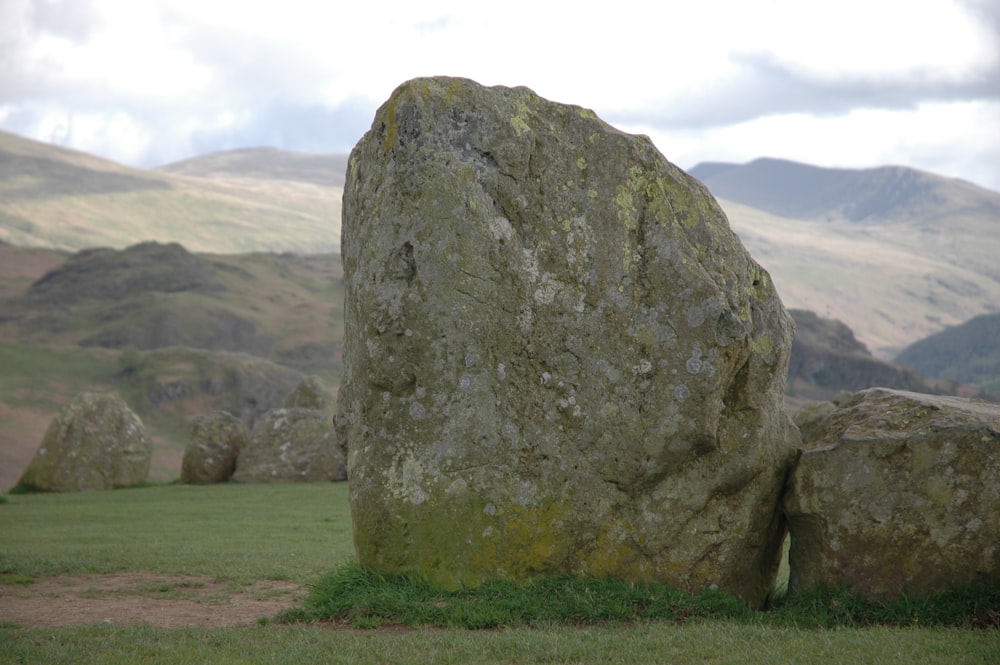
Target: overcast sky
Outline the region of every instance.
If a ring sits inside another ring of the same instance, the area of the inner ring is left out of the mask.
[[[278,2],[195,0],[0,0],[0,129],[98,154],[130,165],[149,167],[220,149],[269,146],[312,152],[348,152],[370,124],[375,110],[403,80],[426,75],[462,75],[490,85],[526,85],[550,100],[587,106],[624,131],[648,134],[667,158],[686,169],[701,161],[748,161],[762,155],[825,166],[865,167],[897,163],[968,180],[1000,191],[1000,0],[723,0],[563,2],[529,1],[354,1],[282,0]]]

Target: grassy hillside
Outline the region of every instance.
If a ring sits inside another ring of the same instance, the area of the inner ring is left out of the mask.
[[[796,328],[789,364],[788,391],[793,397],[816,400],[829,399],[842,390],[856,391],[872,387],[882,387],[923,392],[934,392],[933,388],[914,370],[875,359],[863,344],[857,341],[852,331],[842,322],[821,317],[810,311],[792,309],[790,313],[795,321]]]
[[[979,314],[997,311],[1000,301],[1000,265],[995,258],[995,249],[1000,243],[1000,194],[962,181],[902,167],[867,169],[826,169],[774,159],[759,159],[744,165],[717,163],[700,164],[691,170],[718,197],[734,228],[756,259],[770,271],[786,305],[845,321],[876,357],[888,360],[910,343]]]
[[[809,310],[846,323],[877,358],[889,360],[903,348],[950,325],[956,325],[976,315],[995,311],[1000,303],[1000,276],[993,276],[997,269],[992,256],[1000,242],[1000,218],[993,227],[980,226],[973,220],[964,223],[957,217],[950,229],[937,229],[898,224],[869,227],[845,222],[825,222],[783,218],[727,200],[719,200],[733,228],[755,259],[769,271],[786,307]]]
[[[0,240],[20,246],[72,250],[102,246],[120,248],[144,241],[179,242],[193,251],[222,253],[259,252],[327,253],[339,249],[341,172],[338,159],[282,152],[280,160],[266,150],[244,154],[239,173],[182,164],[156,171],[134,169],[81,153],[0,132]]]
[[[346,176],[347,154],[310,154],[270,148],[250,148],[212,153],[161,167],[156,172],[205,178],[228,178],[251,179],[268,181],[278,180],[316,184],[321,186],[342,188]]]
[[[897,357],[897,361],[917,369],[928,376],[951,381],[973,384],[992,390],[1000,387],[1000,314],[978,316],[958,326],[951,327],[908,346]]]
[[[246,352],[336,381],[341,363],[343,284],[339,258],[332,255],[299,256],[288,254],[203,255],[190,253],[180,245],[147,242],[121,250],[99,249],[64,255],[0,246],[0,257],[9,260],[10,283],[0,275],[0,291],[10,294],[0,301],[0,340],[37,344],[94,346],[118,349],[133,348],[144,350],[175,346]]]
[[[964,182],[900,167],[859,170],[821,168],[763,158],[746,165],[707,163],[691,169],[716,195],[749,251],[771,272],[786,305],[844,321],[876,357],[887,361],[916,340],[1000,307],[1000,262],[995,261],[995,247],[1000,245],[1000,194]],[[191,251],[218,254],[281,251],[309,254],[335,252],[339,249],[340,205],[346,161],[345,155],[312,155],[262,148],[209,154],[146,172],[0,132],[0,235],[0,239],[24,246],[73,250],[98,246],[121,248],[145,241],[178,242]]]

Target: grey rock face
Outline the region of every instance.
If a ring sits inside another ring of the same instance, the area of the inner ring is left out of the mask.
[[[139,417],[116,394],[84,392],[78,395],[59,412],[47,430],[40,447],[18,484],[43,491],[69,492],[75,491],[102,490],[133,486],[146,480],[150,467],[152,452],[152,444]]]
[[[330,481],[346,479],[346,467],[341,449],[337,444],[336,433],[329,417],[314,409],[291,408],[272,410],[254,427],[249,445],[239,454],[233,479],[243,483],[291,481]]]
[[[310,375],[304,378],[288,396],[282,406],[286,408],[303,408],[316,410],[332,416],[336,406],[335,397],[318,377]]]
[[[1000,407],[961,398],[934,396],[878,388],[859,392],[815,426],[789,484],[785,500],[792,535],[790,591],[818,588],[846,588],[873,600],[927,594],[965,584],[1000,584],[1000,411]]]
[[[563,573],[665,581],[690,591],[722,586],[755,605],[764,601],[776,571],[784,525],[777,507],[795,432],[784,410],[782,396],[791,336],[790,322],[767,273],[748,256],[709,191],[661,156],[647,138],[620,133],[584,108],[550,103],[524,88],[486,88],[466,79],[434,78],[409,81],[394,92],[350,156],[343,208],[342,246],[346,284],[345,375],[339,398],[338,428],[348,452],[355,536],[360,562],[389,570],[418,573],[445,585],[475,584],[487,577]]]
[[[183,457],[181,475],[185,482],[200,484],[227,482],[233,475],[239,453],[248,444],[249,432],[241,420],[225,412],[216,412],[196,417],[193,422],[189,442]]]

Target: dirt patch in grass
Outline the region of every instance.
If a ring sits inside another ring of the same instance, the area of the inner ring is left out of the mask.
[[[74,576],[64,575],[36,580],[0,575],[0,624],[31,628],[103,623],[120,624],[144,624],[164,628],[189,627],[225,627],[253,625],[262,619],[271,618],[301,602],[306,590],[298,585],[285,581],[263,580],[247,585],[201,577],[178,576],[138,573]]]

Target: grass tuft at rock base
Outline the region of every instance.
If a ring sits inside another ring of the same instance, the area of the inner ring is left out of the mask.
[[[808,592],[777,599],[767,611],[755,612],[729,593],[717,591],[689,595],[662,584],[560,577],[542,577],[524,582],[493,580],[475,588],[447,591],[417,578],[382,573],[351,563],[330,572],[313,585],[302,606],[283,613],[278,620],[285,623],[331,622],[361,629],[395,625],[479,629],[559,625],[589,625],[654,620],[681,623],[693,620],[709,619],[798,628],[825,628],[873,626],[952,627],[979,629],[1000,629],[1000,588],[962,588],[926,598],[910,598],[889,602],[869,602],[845,592]]]

